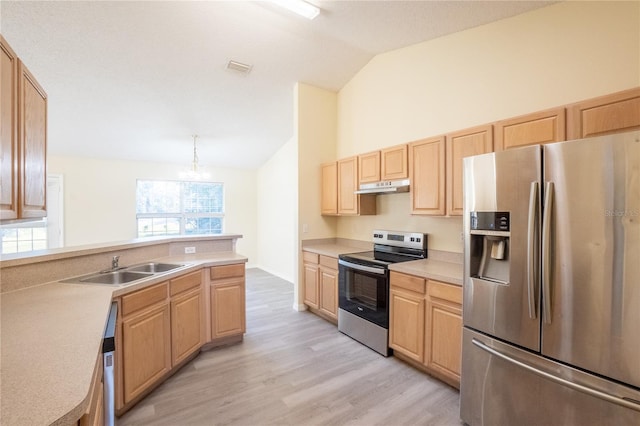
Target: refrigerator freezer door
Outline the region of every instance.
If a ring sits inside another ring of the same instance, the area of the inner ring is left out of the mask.
[[[542,354],[547,356],[619,381],[640,388],[640,190],[640,131],[544,146],[544,183],[552,183],[553,195],[550,219],[543,227],[549,230],[549,251],[542,253],[542,267],[548,271],[549,281],[542,287],[551,290],[544,293],[545,304],[552,308],[542,325]]]
[[[465,250],[463,319],[466,326],[536,351],[540,351],[540,323],[539,311],[540,293],[538,267],[539,212],[540,194],[539,187],[542,171],[540,146],[535,146],[464,158],[464,216]],[[505,245],[495,249],[471,230],[471,212],[509,212],[510,224],[508,239],[499,243]],[[496,258],[495,263],[508,266],[507,272],[501,271],[500,280],[481,279],[474,271],[487,269],[483,266],[487,260]],[[488,247],[492,251],[483,257],[479,254]]]
[[[541,357],[465,328],[463,332],[463,356],[461,382],[461,399],[460,416],[467,425],[528,425],[563,426],[567,425],[598,426],[640,425],[640,391],[601,378]]]

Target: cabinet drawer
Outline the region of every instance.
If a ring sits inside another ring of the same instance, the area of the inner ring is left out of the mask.
[[[428,293],[431,298],[436,298],[444,300],[455,303],[461,305],[463,296],[462,291],[462,287],[460,286],[430,280],[428,284]]]
[[[319,256],[320,260],[319,261],[320,265],[336,270],[338,270],[338,264],[337,259],[332,257],[321,255]]]
[[[316,265],[319,261],[319,256],[317,253],[313,253],[305,251],[303,251],[303,261],[305,262],[316,263]]]
[[[401,288],[415,292],[425,294],[426,288],[425,289],[426,279],[391,271],[390,278],[390,285],[394,287]]]
[[[126,316],[141,309],[145,308],[164,301],[167,299],[168,282],[165,282],[160,284],[137,291],[133,293],[122,296],[122,315]]]
[[[210,277],[212,280],[228,278],[235,277],[243,277],[245,273],[245,264],[234,264],[232,265],[216,266],[210,268]]]
[[[201,271],[200,270],[177,278],[170,281],[170,295],[173,296],[177,294],[196,287],[200,286],[202,279]]]

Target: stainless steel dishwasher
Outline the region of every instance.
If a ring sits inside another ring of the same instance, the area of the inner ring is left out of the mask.
[[[107,323],[105,329],[102,345],[103,360],[104,376],[103,374],[104,397],[104,426],[113,426],[115,422],[115,394],[114,371],[115,332],[116,328],[117,309],[117,302],[112,302]]]

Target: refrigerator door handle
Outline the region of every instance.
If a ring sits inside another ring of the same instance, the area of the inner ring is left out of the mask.
[[[534,182],[531,182],[530,193],[528,217],[527,246],[527,279],[528,301],[529,317],[532,319],[536,319],[537,313],[535,295],[535,281],[536,275],[535,254],[537,246],[536,243],[537,239],[535,234],[539,203],[538,202],[538,181]]]
[[[543,297],[544,306],[543,313],[544,319],[544,323],[551,324],[551,276],[550,265],[551,261],[550,256],[551,218],[553,199],[553,193],[554,187],[553,182],[547,182],[545,190],[545,195],[544,212],[542,234],[542,265]]]
[[[525,369],[530,372],[572,389],[592,396],[636,411],[640,411],[640,404],[636,403],[632,400],[600,391],[596,389],[567,380],[542,370],[512,357],[497,350],[474,338],[471,341],[476,346],[492,355],[496,356],[503,360]]]

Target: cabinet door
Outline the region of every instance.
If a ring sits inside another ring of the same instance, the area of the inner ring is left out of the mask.
[[[422,363],[424,360],[424,337],[425,301],[424,296],[417,293],[403,291],[391,286],[390,293],[390,303],[389,346],[398,352],[410,358]]]
[[[337,162],[332,162],[321,165],[321,215],[337,215],[338,211],[338,194],[337,171]]]
[[[211,286],[212,338],[213,339],[244,333],[246,329],[245,324],[245,302],[244,279],[239,280],[234,280],[220,284],[216,283]]]
[[[338,307],[338,266],[337,259],[329,256],[320,256],[319,279],[319,309],[329,317],[337,321]]]
[[[408,178],[408,153],[407,144],[381,150],[381,180],[399,180]]]
[[[450,384],[459,387],[461,366],[462,340],[462,287],[432,281],[427,283],[427,309],[425,351],[425,363],[428,368],[442,376],[449,379]]]
[[[172,366],[177,365],[190,355],[199,350],[203,343],[203,327],[202,294],[200,288],[196,289],[176,297],[171,301],[171,336],[172,358]]]
[[[359,184],[368,183],[374,183],[380,181],[380,151],[376,151],[371,153],[360,155],[358,157],[358,162]]]
[[[566,140],[566,131],[565,108],[556,108],[506,120],[496,123],[495,138],[495,151],[537,144],[542,144],[562,141]]]
[[[630,131],[640,128],[640,87],[620,92],[580,102],[569,107],[568,122],[568,139],[577,139],[619,132]]]
[[[19,88],[18,104],[19,118],[18,135],[20,155],[21,184],[19,197],[20,201],[19,218],[40,218],[46,216],[46,155],[47,133],[47,97],[45,92],[25,66],[19,61]]]
[[[351,157],[351,158],[340,160],[338,162],[338,213],[344,215],[358,215],[358,196],[353,192],[357,190],[358,182],[358,157]]]
[[[463,211],[463,158],[486,153],[493,151],[493,126],[487,125],[450,134],[446,136],[447,180],[447,215],[462,215]]]
[[[18,219],[18,160],[17,115],[18,69],[18,61],[17,57],[5,40],[0,35],[0,158],[0,219]]]
[[[434,138],[414,142],[409,145],[409,166],[411,183],[410,188],[411,214],[442,215],[446,214],[445,199],[445,137]]]
[[[147,310],[139,314],[123,320],[122,328],[123,336],[123,364],[124,398],[125,404],[131,401],[151,386],[171,369],[171,338],[170,311],[168,303]]]
[[[314,308],[318,308],[319,304],[318,293],[318,273],[319,269],[317,263],[304,263],[304,303],[310,307]]]

